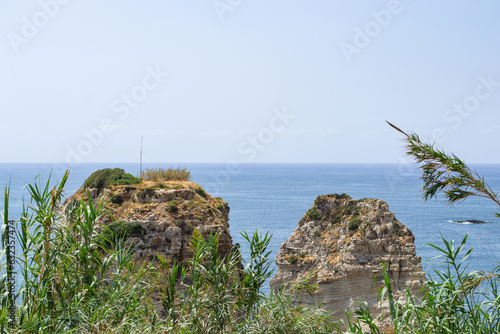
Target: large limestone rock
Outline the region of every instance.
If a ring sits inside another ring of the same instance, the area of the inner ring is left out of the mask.
[[[211,234],[218,233],[219,237],[218,251],[221,256],[226,256],[234,245],[229,230],[229,206],[220,198],[214,198],[204,191],[201,186],[189,181],[172,181],[162,182],[144,181],[140,184],[123,186],[119,185],[103,189],[80,190],[66,201],[67,206],[82,198],[87,201],[87,193],[96,201],[108,201],[105,214],[98,223],[106,225],[117,221],[131,223],[139,227],[140,233],[131,236],[127,239],[135,248],[135,253],[137,261],[152,260],[159,254],[173,261],[185,264],[193,254],[190,245],[193,233],[197,231],[206,238]]]
[[[420,259],[415,252],[414,237],[409,229],[397,220],[389,210],[386,202],[375,199],[352,200],[348,195],[321,195],[315,200],[314,205],[299,222],[297,228],[287,240],[282,244],[275,260],[279,270],[270,283],[272,289],[278,289],[282,286],[313,272],[314,276],[313,283],[318,284],[318,290],[311,296],[305,294],[297,296],[298,302],[310,305],[321,305],[325,309],[332,310],[336,319],[344,318],[344,310],[355,310],[362,300],[367,302],[373,315],[383,313],[388,319],[388,306],[377,304],[377,294],[382,285],[383,268],[379,264],[386,263],[396,299],[401,296],[405,288],[409,288],[414,293],[418,293],[424,279]]]

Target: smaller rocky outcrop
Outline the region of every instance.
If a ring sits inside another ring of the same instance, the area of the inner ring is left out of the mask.
[[[229,206],[220,198],[214,198],[204,191],[202,187],[191,181],[167,181],[161,182],[143,181],[139,184],[127,185],[114,185],[100,189],[94,188],[86,189],[82,188],[66,201],[65,206],[88,196],[97,201],[108,201],[104,216],[97,222],[121,230],[128,229],[133,231],[126,240],[134,246],[136,259],[140,261],[154,259],[157,255],[161,255],[175,262],[184,263],[193,255],[190,246],[193,232],[197,231],[206,238],[211,234],[218,233],[219,240],[218,251],[221,256],[226,256],[233,246],[228,224]]]
[[[348,195],[321,195],[315,200],[314,205],[299,222],[297,228],[287,240],[282,244],[275,260],[279,270],[270,283],[272,289],[277,289],[307,275],[312,272],[319,289],[312,295],[297,295],[298,302],[309,305],[321,305],[325,309],[333,311],[337,320],[344,317],[344,310],[353,310],[359,307],[361,301],[367,302],[372,313],[376,316],[381,313],[388,314],[387,305],[378,305],[377,300],[377,293],[383,285],[383,269],[379,263],[386,264],[396,298],[402,296],[404,289],[408,288],[417,294],[424,280],[420,258],[415,254],[414,236],[408,228],[397,220],[384,201],[373,199],[352,200]]]

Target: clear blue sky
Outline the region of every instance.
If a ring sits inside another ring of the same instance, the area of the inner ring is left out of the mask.
[[[406,130],[413,130],[468,161],[500,163],[498,148],[500,138],[500,1],[292,1],[237,0],[171,1],[162,0],[138,1],[56,0],[24,1],[4,0],[0,4],[0,162],[131,162],[138,161],[141,135],[144,139],[145,162],[401,162],[401,136],[385,124],[386,119]]]

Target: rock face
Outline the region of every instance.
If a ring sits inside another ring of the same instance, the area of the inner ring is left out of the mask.
[[[107,225],[116,221],[130,223],[138,225],[141,232],[130,236],[128,240],[136,249],[136,259],[141,261],[147,259],[151,260],[157,256],[161,255],[173,261],[184,263],[191,257],[190,243],[194,231],[198,231],[202,236],[207,237],[212,233],[218,232],[219,236],[218,252],[223,256],[229,253],[233,245],[228,223],[229,207],[221,198],[214,198],[208,194],[198,184],[188,181],[172,181],[162,182],[144,181],[138,185],[114,186],[100,190],[96,189],[89,189],[88,193],[95,201],[108,200],[106,207],[107,211],[98,223]],[[70,205],[71,203],[87,196],[86,190],[80,189],[77,193],[68,199],[65,205]]]
[[[315,200],[314,205],[299,222],[297,228],[281,246],[275,261],[279,270],[270,283],[272,289],[277,289],[298,279],[306,276],[310,272],[314,273],[313,283],[318,284],[318,290],[312,295],[297,295],[298,302],[310,305],[322,305],[323,309],[332,310],[336,319],[344,318],[344,310],[353,310],[359,307],[362,300],[367,302],[373,315],[383,313],[388,316],[388,306],[377,304],[377,294],[382,285],[383,269],[379,263],[386,263],[394,294],[396,298],[401,296],[406,287],[417,293],[424,280],[420,259],[415,252],[414,237],[409,229],[397,220],[384,201],[373,199],[352,200],[348,195],[321,195]]]

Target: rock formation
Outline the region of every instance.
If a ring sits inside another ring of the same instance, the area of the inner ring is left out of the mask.
[[[90,197],[98,201],[104,200],[109,202],[106,206],[104,215],[98,222],[107,225],[112,223],[125,224],[134,228],[134,233],[128,237],[128,242],[135,246],[136,258],[141,261],[145,259],[153,259],[157,255],[161,255],[173,261],[184,263],[190,258],[191,254],[190,244],[193,231],[197,231],[206,237],[215,232],[219,234],[218,253],[225,257],[233,246],[228,224],[229,206],[220,198],[214,198],[208,194],[198,184],[188,181],[172,181],[162,182],[145,181],[134,185],[117,185],[102,189],[87,189]],[[82,198],[86,199],[87,191],[82,188],[65,202],[66,206]]]
[[[377,293],[383,285],[383,269],[379,263],[386,263],[395,298],[402,296],[404,289],[408,288],[417,294],[424,280],[420,259],[415,252],[414,237],[409,229],[397,220],[389,210],[386,202],[375,199],[352,200],[348,195],[321,195],[315,200],[314,205],[299,222],[297,228],[287,240],[282,244],[275,260],[279,270],[270,283],[273,290],[313,272],[314,276],[313,283],[318,284],[318,290],[311,296],[304,294],[297,295],[297,301],[309,305],[321,305],[325,309],[333,311],[336,319],[344,318],[344,310],[350,311],[358,308],[362,300],[368,303],[370,310],[375,316],[381,313],[388,315],[387,305],[377,305]]]

